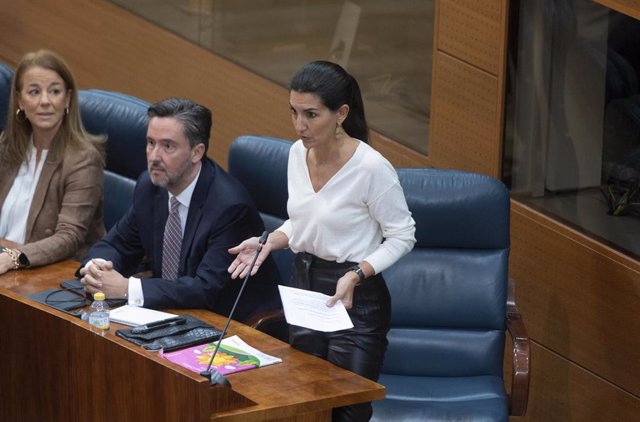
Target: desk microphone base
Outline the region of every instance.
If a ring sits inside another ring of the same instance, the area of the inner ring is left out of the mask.
[[[210,385],[214,385],[219,384],[231,389],[231,385],[229,381],[222,375],[216,371],[204,371],[199,374],[206,378],[210,379]]]

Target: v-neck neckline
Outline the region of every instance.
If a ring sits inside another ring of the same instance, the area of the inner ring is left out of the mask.
[[[324,190],[326,186],[331,184],[333,180],[335,180],[340,173],[344,172],[344,170],[354,159],[359,150],[362,143],[363,142],[359,141],[352,155],[347,160],[317,191],[316,190],[313,185],[309,166],[308,162],[308,158],[309,150],[305,148],[304,160],[304,164],[306,172],[307,178],[308,183],[311,190],[314,194],[317,194]]]

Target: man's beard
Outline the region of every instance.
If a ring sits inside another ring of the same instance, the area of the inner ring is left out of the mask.
[[[169,185],[169,181],[170,182],[168,173],[166,171],[162,170],[165,173],[158,176],[154,176],[152,172],[154,168],[152,167],[150,168],[149,169],[149,173],[152,184],[159,187],[165,188]]]
[[[159,187],[167,189],[170,187],[178,185],[189,175],[192,169],[192,165],[189,163],[187,163],[182,170],[178,175],[173,177],[163,168],[153,165],[149,167],[149,173],[152,184]],[[153,176],[152,171],[155,169],[160,170],[162,174],[159,176]]]

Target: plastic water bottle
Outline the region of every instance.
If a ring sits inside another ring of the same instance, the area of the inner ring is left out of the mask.
[[[93,295],[94,300],[89,309],[89,323],[93,329],[94,328],[100,331],[104,331],[108,330],[110,326],[109,313],[109,307],[105,301],[105,296],[103,292],[98,292]]]

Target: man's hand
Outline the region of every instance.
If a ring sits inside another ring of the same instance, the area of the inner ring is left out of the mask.
[[[128,289],[128,278],[123,277],[120,273],[113,269],[113,265],[111,261],[106,261],[100,262],[94,259],[89,265],[79,270],[82,277],[81,281],[84,285],[87,292],[93,294],[99,291],[103,292],[106,298],[123,298],[127,297]]]

